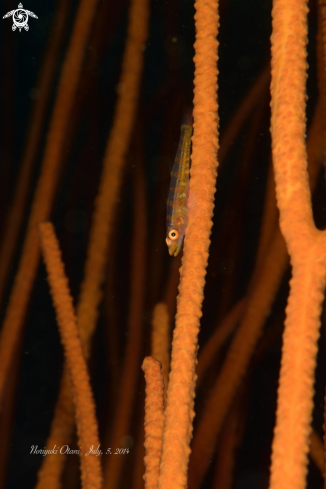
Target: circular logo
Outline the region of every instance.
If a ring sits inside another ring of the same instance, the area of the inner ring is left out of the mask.
[[[16,9],[13,15],[13,21],[16,26],[17,27],[21,29],[23,27],[27,24],[28,20],[28,16],[27,12],[23,9]]]

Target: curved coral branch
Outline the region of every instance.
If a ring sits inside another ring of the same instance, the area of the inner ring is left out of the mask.
[[[271,121],[273,160],[275,174],[277,202],[280,212],[280,226],[289,251],[292,267],[292,278],[290,284],[290,294],[286,311],[286,317],[278,395],[277,420],[274,433],[270,488],[304,489],[305,485],[313,405],[314,379],[321,310],[326,278],[326,235],[315,228],[313,221],[307,170],[307,162],[305,142],[306,61],[307,27],[307,2],[303,0],[274,0],[273,12],[271,106],[272,110]]]

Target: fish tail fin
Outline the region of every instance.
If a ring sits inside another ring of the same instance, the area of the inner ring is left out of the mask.
[[[183,113],[182,126],[184,125],[188,126],[192,126],[193,123],[192,110],[190,107],[186,107]]]

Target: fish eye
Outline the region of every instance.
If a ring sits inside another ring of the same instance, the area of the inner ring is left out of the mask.
[[[170,231],[169,231],[168,235],[169,239],[174,240],[178,239],[179,235],[178,231],[174,229]]]

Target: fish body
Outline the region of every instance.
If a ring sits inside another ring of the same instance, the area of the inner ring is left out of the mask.
[[[167,204],[167,230],[166,241],[170,255],[177,256],[181,248],[187,222],[188,213],[187,202],[189,191],[189,181],[190,153],[192,129],[192,115],[190,111],[185,114],[181,129],[181,133],[177,153],[171,175],[171,180],[169,194]]]

